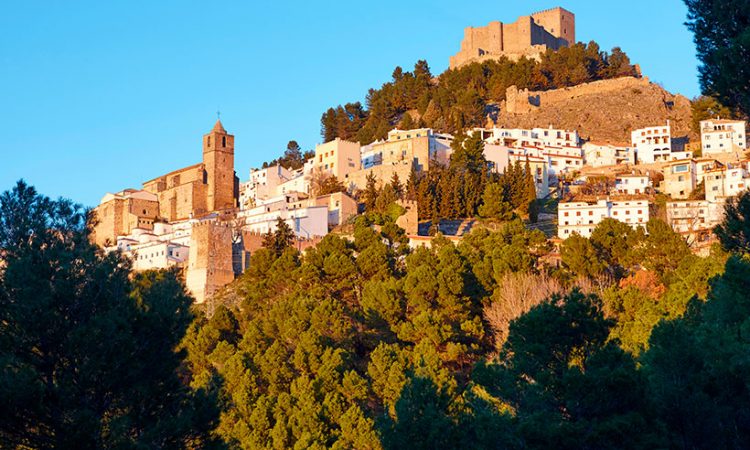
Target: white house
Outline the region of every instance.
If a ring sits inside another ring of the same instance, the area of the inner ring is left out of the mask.
[[[261,169],[251,169],[248,181],[241,184],[240,189],[240,209],[252,207],[259,200],[261,200],[278,195],[276,191],[278,186],[290,180],[295,176],[294,172],[278,164],[273,166]]]
[[[328,232],[328,206],[312,206],[296,209],[290,209],[286,208],[266,210],[264,206],[250,210],[242,211],[237,216],[243,220],[243,229],[249,231],[262,234],[275,230],[278,218],[282,218],[291,228],[298,237],[308,239],[314,237],[320,237],[325,236]]]
[[[724,203],[705,200],[688,200],[684,201],[671,201],[667,202],[666,207],[667,220],[675,232],[685,235],[689,235],[698,232],[709,231],[722,221],[724,213]]]
[[[130,255],[133,261],[133,270],[164,269],[174,266],[183,264],[187,261],[189,253],[189,246],[167,241],[159,240],[156,240],[142,244],[137,244],[130,247]]]
[[[600,200],[594,203],[584,202],[566,202],[558,204],[558,238],[565,239],[576,233],[584,237],[590,237],[596,226],[607,217],[618,220],[634,227],[644,227],[649,219],[649,204],[647,200],[614,201],[606,200]]]
[[[704,173],[705,195],[707,201],[714,202],[723,202],[726,198],[733,197],[748,189],[750,185],[750,177],[746,168],[742,166],[730,166],[720,167]]]
[[[549,172],[553,175],[579,170],[583,167],[584,161],[581,147],[569,147],[545,146],[541,154],[548,159],[549,165]]]
[[[631,133],[631,145],[635,150],[637,154],[637,162],[643,164],[649,164],[660,161],[667,161],[671,160],[672,145],[670,124],[668,123],[663,126],[656,126],[633,130]]]
[[[649,175],[633,174],[622,174],[615,177],[615,191],[620,194],[633,195],[645,194],[651,186]]]
[[[616,145],[608,143],[587,142],[582,145],[584,160],[584,164],[589,166],[596,167],[609,166],[623,164],[635,164],[635,153],[629,145]]]
[[[745,121],[738,120],[708,119],[700,122],[701,138],[701,144],[703,155],[732,152],[737,151],[744,152],[747,148],[746,124]]]
[[[518,148],[526,146],[535,147],[551,146],[560,147],[580,147],[580,138],[577,132],[568,130],[556,129],[551,126],[548,128],[534,128],[530,129],[512,128],[493,128],[489,129],[477,128],[473,132],[480,132],[486,143],[505,145]]]

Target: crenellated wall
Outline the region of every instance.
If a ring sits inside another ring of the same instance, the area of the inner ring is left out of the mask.
[[[472,62],[477,62],[504,57],[516,60],[522,57],[539,58],[542,53],[548,49],[556,50],[564,46],[575,44],[575,14],[562,8],[557,7],[518,18],[515,22],[507,24],[497,21],[491,22],[485,27],[469,27],[465,28],[460,51],[455,55],[450,57],[450,68],[453,69]]]

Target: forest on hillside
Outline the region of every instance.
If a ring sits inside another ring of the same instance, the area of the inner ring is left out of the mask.
[[[4,263],[0,276],[0,393],[4,414],[0,416],[0,444],[6,448],[547,448],[744,448],[750,444],[750,392],[747,374],[750,314],[750,193],[729,204],[726,221],[716,230],[721,242],[707,257],[697,257],[667,224],[652,218],[644,232],[610,219],[599,224],[591,238],[570,237],[560,247],[561,266],[551,263],[554,249],[541,232],[528,230],[519,219],[506,219],[496,231],[476,228],[457,245],[437,236],[431,248],[410,249],[404,234],[389,214],[368,213],[357,219],[351,240],[331,234],[315,247],[300,254],[282,230],[252,255],[251,267],[206,308],[189,308],[191,300],[175,271],[130,272],[130,262],[117,253],[106,253],[89,242],[85,211],[65,200],[50,200],[22,182],[0,196],[0,246]]]
[[[639,75],[626,53],[617,46],[608,52],[602,50],[593,40],[587,44],[581,43],[555,51],[549,50],[541,56],[541,61],[525,58],[514,61],[504,58],[497,60],[469,64],[456,69],[449,69],[435,78],[431,72],[428,63],[423,60],[418,61],[411,72],[396,67],[389,82],[384,83],[379,89],[369,89],[364,106],[357,101],[329,108],[321,117],[321,135],[324,142],[339,138],[367,144],[386,137],[388,132],[397,125],[403,129],[428,127],[444,132],[454,133],[473,127],[484,126],[486,122],[486,108],[489,103],[497,103],[505,99],[506,89],[515,84],[519,89],[542,90],[561,88],[598,80]],[[414,117],[406,111],[417,112]]]
[[[90,243],[94,216],[66,198],[53,200],[22,181],[0,195],[0,447],[11,449],[323,449],[432,449],[436,448],[569,449],[750,449],[750,190],[726,202],[724,221],[713,230],[718,242],[706,256],[696,256],[666,222],[651,218],[644,231],[610,219],[602,220],[589,239],[575,235],[560,243],[559,253],[540,231],[529,230],[516,214],[524,208],[528,169],[517,167],[497,180],[476,173],[481,146],[460,136],[463,149],[444,173],[455,182],[394,179],[379,189],[370,181],[363,199],[369,210],[355,221],[351,238],[331,234],[302,254],[291,245],[291,230],[282,228],[264,238],[264,248],[253,253],[250,268],[207,306],[195,307],[177,270],[132,271],[131,260]],[[696,36],[706,114],[720,105],[745,118],[750,110],[750,77],[746,69],[750,16],[745,0],[687,0],[689,27]],[[410,249],[404,231],[394,224],[398,195],[423,195],[436,214],[467,209],[496,222],[496,231],[477,227],[456,245],[438,234],[428,248]],[[473,187],[469,197],[454,186],[464,175]],[[286,160],[300,162],[299,147],[290,143]],[[443,79],[421,103],[427,112]],[[364,119],[348,132],[359,133],[375,114]],[[387,120],[388,107],[371,126]]]

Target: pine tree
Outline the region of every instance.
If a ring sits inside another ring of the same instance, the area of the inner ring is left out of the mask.
[[[0,393],[3,411],[0,415],[0,448],[214,448],[217,443],[211,433],[218,420],[215,404],[205,391],[192,391],[180,377],[190,375],[187,370],[178,375],[182,355],[175,351],[193,317],[190,307],[192,302],[176,271],[151,271],[131,275],[129,262],[115,252],[107,254],[90,242],[90,231],[83,208],[65,200],[52,201],[21,181],[13,190],[0,195],[0,254],[3,260],[0,282]]]
[[[374,174],[375,173],[370,172],[366,178],[366,184],[364,192],[362,194],[362,199],[364,204],[367,211],[371,211],[375,209],[375,204],[377,200],[378,193],[377,184],[377,179]]]
[[[404,187],[401,182],[397,172],[394,171],[390,181],[390,184],[394,191],[394,192],[399,199],[402,199],[404,196]]]

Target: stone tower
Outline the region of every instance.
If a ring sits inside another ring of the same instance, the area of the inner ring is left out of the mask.
[[[211,132],[203,136],[203,160],[205,168],[207,189],[206,198],[206,205],[209,212],[236,207],[235,190],[234,153],[234,136],[227,133],[220,121],[218,119]]]
[[[559,7],[554,8],[537,12],[531,15],[535,23],[541,26],[546,32],[559,39],[556,47],[565,46],[571,46],[576,43],[575,30],[575,15],[571,12]]]
[[[193,223],[190,239],[188,266],[186,276],[186,285],[196,299],[196,303],[202,303],[235,278],[232,263],[232,230],[228,223],[217,222],[214,218]]]

